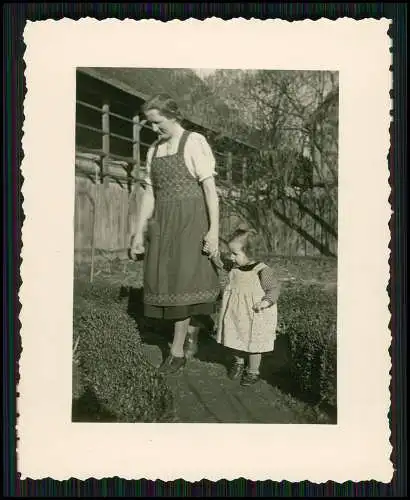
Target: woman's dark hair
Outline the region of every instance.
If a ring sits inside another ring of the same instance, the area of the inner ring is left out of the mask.
[[[255,257],[257,249],[256,244],[256,240],[257,232],[253,229],[241,226],[235,230],[232,234],[229,239],[229,243],[234,241],[238,241],[241,245],[243,252],[249,257]]]
[[[144,113],[150,110],[156,109],[164,116],[168,118],[172,118],[178,121],[182,121],[183,117],[178,105],[176,101],[169,95],[164,93],[161,93],[154,96],[144,103],[142,110]]]

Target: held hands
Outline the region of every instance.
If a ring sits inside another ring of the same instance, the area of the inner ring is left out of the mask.
[[[205,235],[204,240],[203,251],[208,254],[209,258],[213,258],[217,257],[219,250],[218,240],[218,236],[217,232],[211,231],[210,231]]]
[[[254,305],[253,308],[254,312],[258,313],[267,308],[270,307],[271,303],[270,302],[266,300],[262,300]]]

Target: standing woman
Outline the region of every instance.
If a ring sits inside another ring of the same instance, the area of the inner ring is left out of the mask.
[[[215,160],[210,147],[204,136],[184,129],[181,124],[182,117],[177,104],[167,94],[160,94],[147,101],[143,108],[145,116],[159,136],[148,151],[146,164],[147,174],[145,190],[143,195],[130,251],[133,258],[144,252],[144,313],[146,317],[172,320],[174,324],[174,336],[170,354],[160,367],[161,372],[175,372],[185,365],[184,346],[190,322],[198,316],[212,314],[219,291],[219,280],[217,270],[210,258],[217,256],[219,233],[219,205],[215,182]],[[147,225],[147,249],[144,248],[144,233]]]

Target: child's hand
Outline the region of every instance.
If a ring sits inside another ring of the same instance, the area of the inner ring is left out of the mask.
[[[211,259],[214,264],[217,268],[222,269],[224,268],[224,264],[221,258],[219,251],[218,251],[215,256],[214,255]]]
[[[253,308],[254,312],[258,313],[267,308],[271,305],[269,301],[263,300],[254,305]]]

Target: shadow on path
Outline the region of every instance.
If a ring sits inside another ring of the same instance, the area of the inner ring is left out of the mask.
[[[162,320],[151,319],[144,317],[143,294],[143,287],[138,288],[128,287],[126,289],[122,288],[120,293],[127,298],[127,313],[136,321],[139,333],[142,343],[156,346],[160,349],[163,359],[168,355],[169,349],[168,343],[172,340],[172,336],[173,330],[172,323]]]

